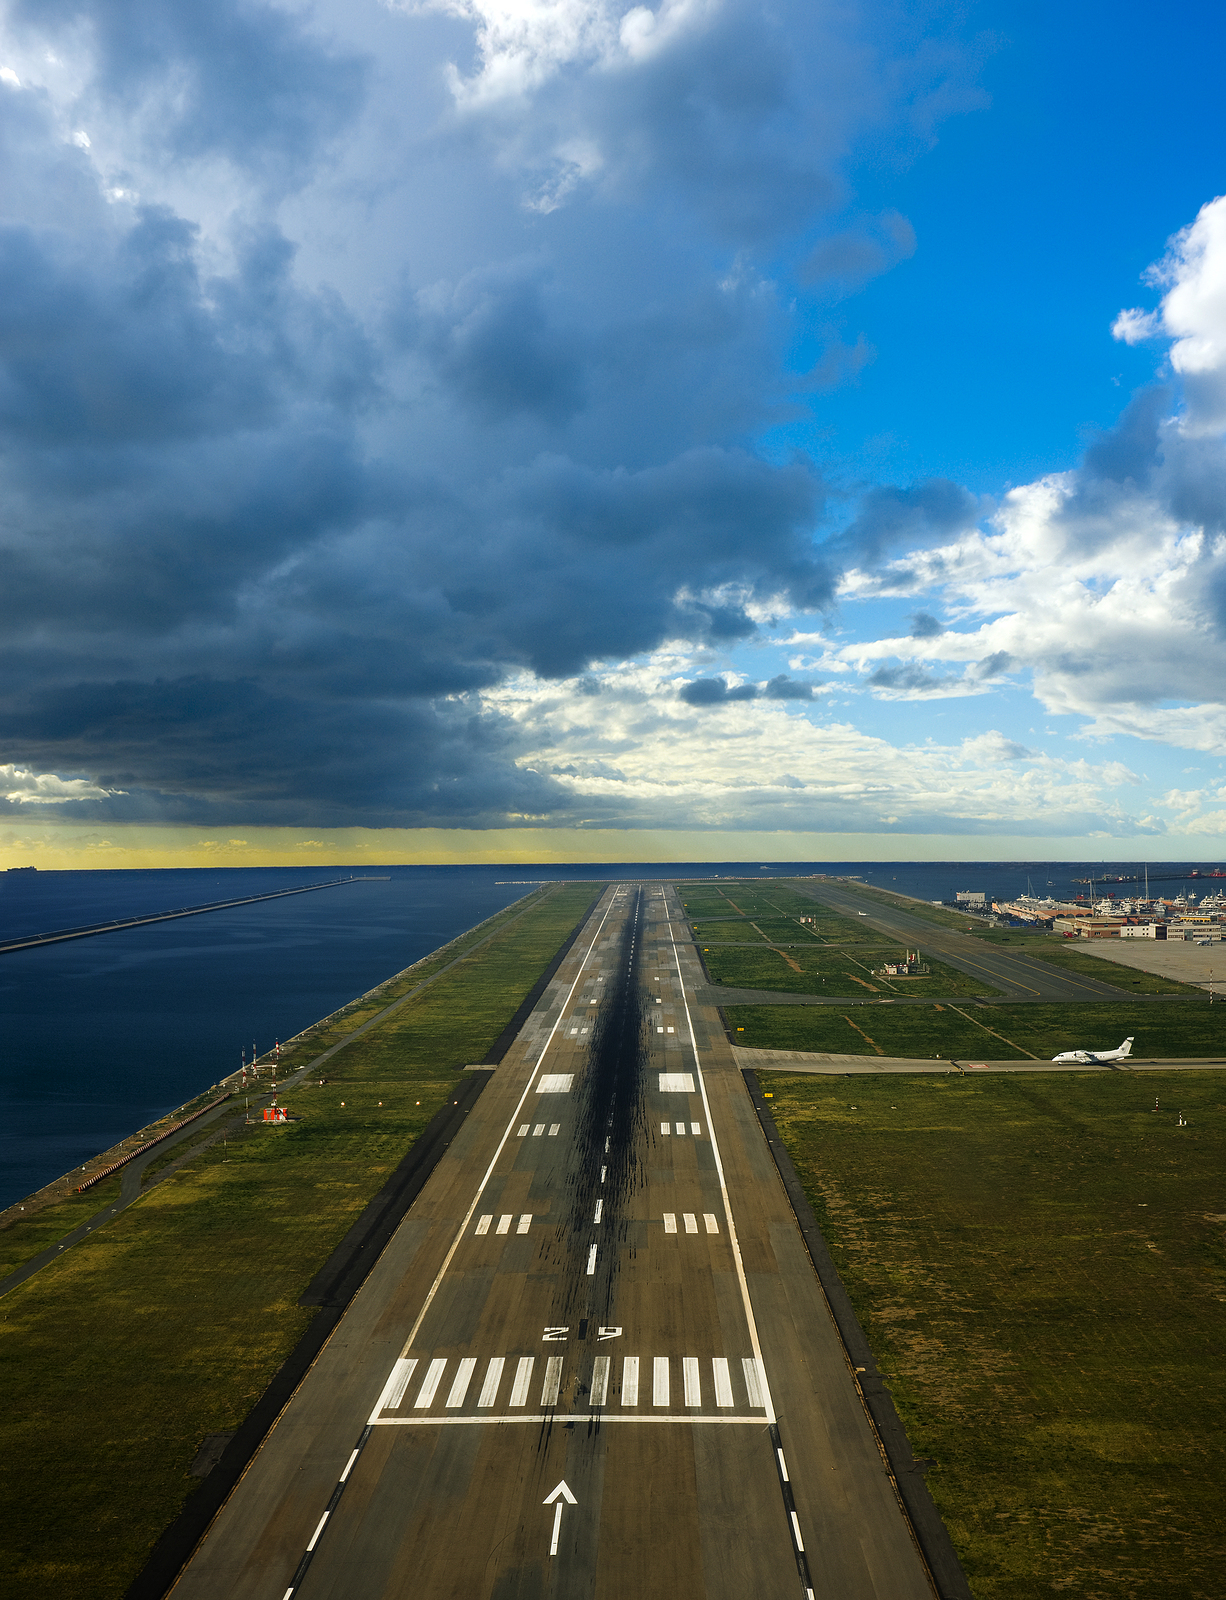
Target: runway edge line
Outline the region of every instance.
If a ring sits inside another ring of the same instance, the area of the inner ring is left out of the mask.
[[[848,1358],[869,1417],[878,1436],[903,1508],[940,1600],[975,1600],[947,1529],[924,1480],[925,1463],[917,1459],[832,1258],[790,1156],[783,1143],[752,1068],[741,1072]]]
[[[164,1600],[341,1319],[453,1140],[514,1038],[576,941],[592,910],[589,905],[486,1056],[489,1070],[460,1075],[452,1103],[442,1107],[406,1153],[402,1161],[304,1291],[298,1304],[320,1306],[319,1312],[241,1424],[215,1466],[154,1545],[143,1568],[126,1592],[125,1600]],[[592,900],[593,906],[605,888],[603,884]]]

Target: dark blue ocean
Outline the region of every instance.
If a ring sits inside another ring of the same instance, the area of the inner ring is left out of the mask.
[[[1077,877],[1141,870],[1125,863],[1010,863],[735,863],[591,866],[372,867],[353,870],[387,877],[0,957],[0,1207],[20,1198],[195,1095],[239,1066],[242,1053],[289,1037],[513,901],[543,878],[774,876],[826,871],[847,874],[928,899],[950,899],[957,889],[983,889],[993,895],[1074,893]],[[305,868],[0,873],[0,940],[258,893],[343,876],[352,869]],[[1214,868],[1210,862],[1150,866],[1151,874]],[[1195,881],[1173,877],[1153,887],[1172,895]]]

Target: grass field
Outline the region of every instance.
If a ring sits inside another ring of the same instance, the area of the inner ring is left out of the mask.
[[[1114,1048],[1127,1035],[1134,1035],[1133,1055],[1152,1057],[1194,1057],[1226,1055],[1226,1005],[1198,998],[1072,1006],[1055,1004],[877,1007],[856,1007],[845,1012],[836,1007],[796,1006],[731,1006],[724,1011],[736,1043],[755,1048],[927,1058],[1051,1059],[1057,1052],[1078,1048]]]
[[[731,916],[742,916],[756,920],[763,917],[838,916],[782,880],[776,880],[768,884],[730,882],[721,886],[710,883],[698,884],[677,884],[675,888],[690,921]]]
[[[904,946],[877,941],[870,946],[841,948],[829,946],[770,948],[750,948],[700,944],[708,971],[715,982],[731,986],[799,993],[910,995],[991,995],[1000,992],[925,954],[923,959],[931,968],[930,976],[892,979],[877,974],[884,962],[902,955]]]
[[[1046,1594],[1097,1600],[1218,1600],[1226,1591],[1226,1193],[1226,1073],[1177,1074],[834,1080],[760,1073],[776,1117],[918,1455],[936,1460],[927,1478],[979,1600],[1030,1600]]]
[[[591,884],[550,889],[488,944],[327,1064],[328,1083],[289,1097],[300,1123],[258,1129],[225,1152],[215,1146],[0,1302],[0,1360],[6,1404],[0,1416],[0,1589],[8,1600],[97,1600],[123,1594],[159,1533],[174,1518],[195,1482],[186,1472],[205,1434],[236,1428],[314,1315],[296,1304],[307,1283],[449,1094],[457,1065],[480,1060],[595,895]],[[98,1209],[98,1191],[81,1198]]]

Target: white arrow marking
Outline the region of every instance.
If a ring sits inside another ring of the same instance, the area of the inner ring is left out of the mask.
[[[576,1505],[578,1501],[563,1478],[542,1503],[546,1505],[556,1502],[551,1540],[550,1555],[557,1555],[560,1533],[560,1527],[564,1504]]]

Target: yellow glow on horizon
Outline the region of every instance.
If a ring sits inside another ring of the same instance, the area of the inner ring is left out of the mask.
[[[1157,859],[1153,839],[1060,839],[934,835],[554,828],[470,829],[291,829],[279,827],[196,828],[180,825],[111,824],[105,827],[67,823],[37,823],[0,828],[0,868],[32,865],[43,870],[300,866],[372,867],[380,865],[513,864],[524,865],[706,862],[723,861],[739,863],[940,860],[957,861],[1095,859],[1109,842],[1112,859]],[[1166,835],[1161,842],[1164,860],[1180,856],[1180,841]],[[1202,837],[1195,841],[1197,857],[1226,843]]]

